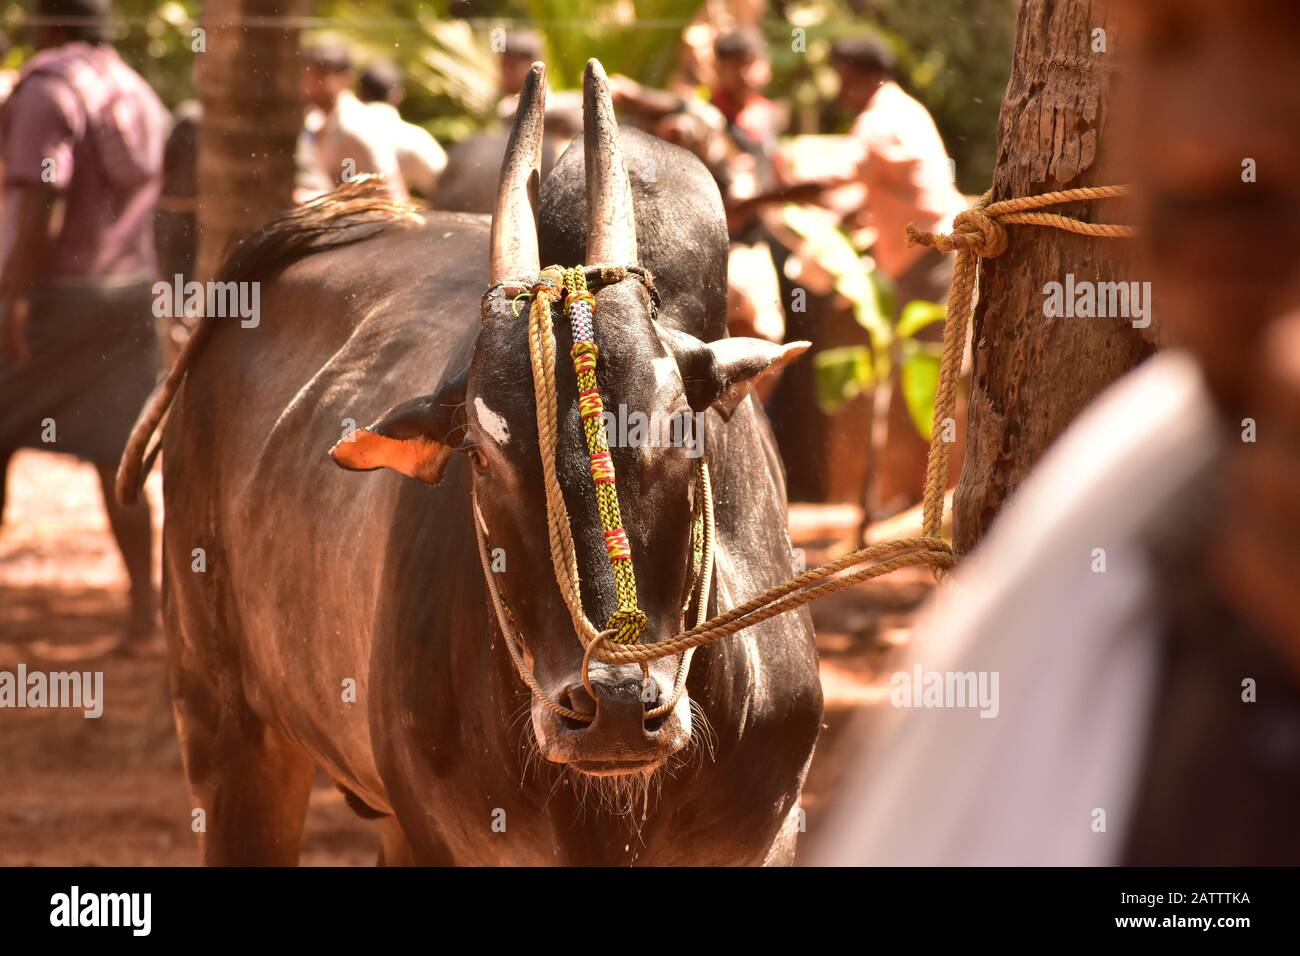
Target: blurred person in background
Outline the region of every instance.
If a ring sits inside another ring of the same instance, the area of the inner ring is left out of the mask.
[[[844,188],[858,184],[862,207],[845,215],[845,224],[855,236],[867,236],[876,276],[892,293],[895,321],[911,301],[946,303],[956,254],[907,244],[905,230],[910,223],[925,231],[949,231],[955,216],[969,205],[953,183],[953,167],[933,118],[923,104],[905,92],[895,79],[895,60],[888,46],[876,37],[838,38],[832,45],[831,62],[839,77],[838,101],[855,115],[851,137],[855,144],[838,172],[760,193],[731,212],[738,218],[760,205],[780,202],[813,203],[833,207],[842,204]],[[929,441],[913,426],[900,376],[895,376],[872,443],[875,453],[867,499],[870,518],[880,518],[921,500]],[[920,330],[917,339],[936,342],[942,338],[942,323],[934,323]],[[964,402],[958,407],[957,421],[965,420]]]
[[[500,94],[502,98],[517,97],[522,90],[532,63],[544,59],[544,44],[540,35],[533,30],[517,29],[507,33],[500,54]],[[513,116],[513,108],[509,114]]]
[[[880,271],[893,282],[899,310],[912,300],[946,302],[951,279],[954,254],[923,247],[908,248],[904,231],[909,223],[924,231],[949,231],[955,216],[969,205],[954,185],[953,167],[933,118],[923,104],[906,93],[896,81],[894,57],[888,47],[876,37],[835,40],[830,60],[839,77],[839,101],[856,114],[851,133],[861,149],[856,175],[866,186],[865,216],[877,235],[871,251]]]
[[[304,48],[303,56],[302,92],[308,107],[306,125],[309,141],[306,152],[312,155],[322,177],[335,187],[362,175],[379,175],[385,177],[394,200],[405,200],[409,194],[401,170],[392,123],[360,101],[352,89],[356,76],[350,52],[342,44],[326,43]]]
[[[137,412],[151,390],[160,364],[152,323],[152,286],[157,273],[151,220],[160,189],[163,146],[168,126],[168,113],[147,83],[123,62],[108,41],[109,0],[37,0],[32,21],[37,53],[25,64],[0,119],[5,175],[5,194],[0,235],[0,320],[3,324],[4,356],[0,373],[0,459],[19,447],[65,452],[93,463],[99,475],[107,515],[130,579],[130,610],[125,636],[128,647],[138,647],[155,632],[156,600],[151,581],[151,519],[147,499],[130,508],[119,505],[113,492],[115,467]]]
[[[884,710],[813,857],[820,863],[884,865],[1223,865],[1300,863],[1300,454],[1300,177],[1299,6],[1289,0],[1134,0],[1122,14],[1133,65],[1122,86],[1134,97],[1128,146],[1137,184],[1137,217],[1149,274],[1173,348],[1158,354],[1105,392],[1058,441],[1007,504],[987,538],[937,593],[892,684],[895,708]],[[917,675],[998,677],[991,707],[925,706]]]
[[[717,33],[712,45],[713,79],[709,101],[648,87],[625,75],[611,76],[611,93],[616,109],[646,121],[651,132],[694,153],[706,165],[718,183],[728,215],[731,242],[728,273],[728,329],[732,335],[757,337],[778,343],[784,341],[786,326],[777,262],[785,253],[755,215],[748,200],[775,182],[773,160],[781,111],[763,93],[772,76],[763,35],[750,26]],[[779,377],[770,375],[759,388],[760,399],[766,399],[775,388]]]
[[[756,160],[755,176],[761,189],[770,186],[771,164],[780,124],[780,112],[775,103],[764,95],[772,74],[765,41],[761,33],[753,27],[742,27],[719,34],[713,45],[715,79],[711,89],[710,101],[726,120],[730,134],[741,150]]]
[[[531,30],[512,30],[506,36],[500,59],[500,98],[497,109],[497,115],[507,127],[512,123],[517,107],[518,97],[532,63],[545,59],[545,45],[541,35]],[[582,95],[580,90],[555,91],[548,88],[545,106],[545,127],[548,136],[560,149],[583,130]]]
[[[912,300],[946,303],[956,255],[931,248],[908,247],[904,231],[910,223],[925,231],[950,231],[955,216],[969,205],[954,184],[953,167],[933,118],[924,105],[904,91],[897,82],[894,56],[887,45],[875,36],[837,39],[832,46],[831,62],[839,78],[838,102],[856,115],[851,134],[860,152],[851,178],[865,186],[865,205],[850,223],[875,235],[869,250],[878,271],[892,287],[896,320]],[[887,441],[881,439],[873,497],[885,513],[920,500],[929,442],[912,424],[900,376],[888,403]],[[942,324],[936,323],[921,330],[918,339],[939,342],[942,337]],[[965,421],[964,407],[957,418]]]
[[[386,60],[376,60],[364,70],[358,82],[357,91],[358,98],[387,125],[397,156],[400,169],[408,189],[417,191],[426,198],[433,196],[439,177],[447,166],[447,154],[426,129],[402,119],[399,109],[405,97],[405,89],[401,72],[397,66]]]

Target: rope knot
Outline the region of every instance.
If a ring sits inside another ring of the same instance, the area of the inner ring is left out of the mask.
[[[612,642],[618,644],[633,644],[638,642],[640,637],[648,625],[648,618],[644,611],[635,607],[618,609],[609,619],[607,626],[607,631],[614,631],[607,638]]]
[[[966,249],[982,259],[1000,256],[1007,249],[1007,234],[1005,226],[985,211],[988,201],[987,196],[974,206],[956,215],[952,232],[948,234],[923,232],[910,223],[905,229],[909,246],[918,245],[936,248],[942,252]]]
[[[563,289],[564,283],[564,272],[560,267],[550,266],[541,272],[531,291],[534,297],[542,296],[549,302],[560,295]]]

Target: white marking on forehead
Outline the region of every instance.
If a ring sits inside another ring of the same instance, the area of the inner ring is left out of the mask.
[[[656,383],[659,388],[664,389],[670,387],[680,389],[682,385],[680,372],[675,357],[669,355],[652,359]]]
[[[510,440],[510,433],[508,424],[505,418],[488,407],[479,395],[474,401],[475,417],[480,427],[499,445],[505,446]]]

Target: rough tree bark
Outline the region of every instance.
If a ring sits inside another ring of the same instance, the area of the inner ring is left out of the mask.
[[[954,504],[955,547],[961,552],[971,549],[984,534],[1000,507],[1067,424],[1103,389],[1150,354],[1152,329],[1139,331],[1125,318],[1046,318],[1044,284],[1066,281],[1066,276],[1100,282],[1138,280],[1126,240],[1083,237],[1034,226],[1009,226],[1009,248],[1002,256],[983,262],[979,303],[974,316],[974,359],[966,456]],[[1080,186],[1122,184],[1129,178],[1118,163],[1111,98],[1118,68],[1117,0],[1021,0],[1012,73],[1000,112],[993,198],[997,200]],[[1100,222],[1126,222],[1122,201],[1057,206],[1052,211]],[[1105,52],[1093,52],[1098,38],[1104,38]]]
[[[199,141],[198,185],[199,277],[210,279],[230,245],[291,205],[295,175],[295,148],[303,117],[298,53],[299,25],[308,12],[309,0],[207,0],[201,20],[206,50],[195,55],[195,84],[203,109]]]

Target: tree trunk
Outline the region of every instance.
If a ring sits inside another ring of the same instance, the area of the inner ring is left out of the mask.
[[[1010,225],[1008,251],[981,264],[980,300],[973,319],[974,359],[966,456],[954,502],[954,546],[961,553],[979,542],[1002,505],[1056,437],[1097,394],[1151,353],[1152,347],[1146,333],[1134,328],[1130,318],[1047,318],[1044,285],[1074,279],[1100,282],[1137,280],[1127,240],[1086,237],[1031,225]],[[1081,186],[1123,184],[1128,178],[1113,143],[1112,82],[1117,69],[1116,0],[1021,0],[1012,73],[1000,112],[993,198],[998,200]],[[1064,205],[1048,210],[1097,222],[1126,222],[1122,201]],[[1103,38],[1106,50],[1094,52],[1094,44]]]
[[[207,0],[201,20],[205,50],[195,53],[195,84],[203,109],[199,141],[198,190],[199,253],[197,271],[201,279],[210,279],[231,245],[292,204],[295,170],[295,149],[303,118],[298,53],[299,24],[308,11],[309,0]]]

